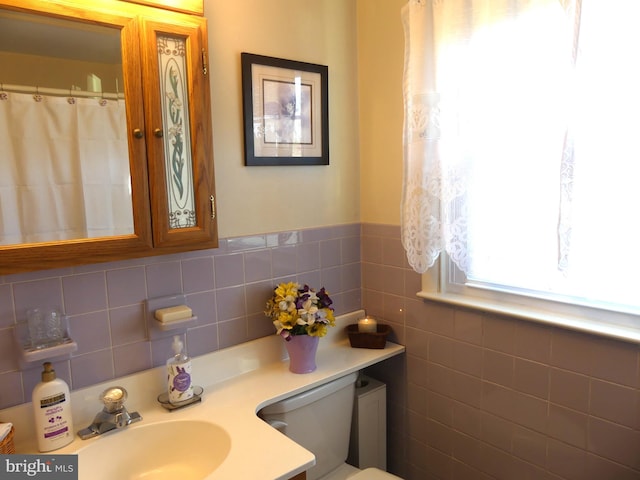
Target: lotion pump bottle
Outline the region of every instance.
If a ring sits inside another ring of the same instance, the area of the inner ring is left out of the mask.
[[[46,361],[43,365],[44,369],[41,375],[42,381],[35,386],[32,395],[32,400],[35,418],[35,425],[39,452],[48,452],[62,447],[72,442],[74,438],[69,386],[62,379],[58,379],[51,363]]]
[[[183,350],[183,344],[179,335],[175,335],[172,345],[174,356],[167,360],[168,384],[168,392],[169,402],[173,404],[179,403],[192,398],[194,394],[191,376],[192,368],[192,364],[190,359]]]

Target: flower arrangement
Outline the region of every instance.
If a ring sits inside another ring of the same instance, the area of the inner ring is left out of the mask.
[[[278,335],[289,341],[292,335],[305,335],[321,337],[326,335],[328,327],[335,325],[333,302],[323,287],[318,293],[307,285],[301,287],[297,282],[280,283],[274,290],[273,296],[266,304],[265,314],[272,319]]]

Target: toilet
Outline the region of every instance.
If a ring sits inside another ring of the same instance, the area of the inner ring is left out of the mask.
[[[262,419],[314,454],[316,458],[316,465],[307,471],[307,480],[402,480],[396,476],[375,468],[369,468],[362,470],[345,463],[348,455],[355,386],[358,373],[352,373],[315,388],[263,408],[258,414]]]

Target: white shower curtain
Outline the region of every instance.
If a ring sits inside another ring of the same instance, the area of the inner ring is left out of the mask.
[[[47,96],[0,91],[0,243],[5,245],[129,234],[133,232],[133,225],[125,107],[123,100]]]

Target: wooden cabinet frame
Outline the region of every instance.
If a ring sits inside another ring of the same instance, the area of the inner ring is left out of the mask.
[[[89,3],[81,0],[67,0],[55,2],[40,0],[0,0],[0,9],[22,11],[121,28],[122,51],[129,141],[129,160],[131,176],[134,225],[134,233],[130,235],[0,246],[0,274],[7,274],[72,266],[217,247],[217,223],[211,212],[215,201],[209,82],[208,77],[201,68],[207,57],[206,18],[161,10],[115,0],[93,0]],[[196,205],[197,227],[171,230],[168,226],[162,150],[157,148],[152,125],[156,125],[160,99],[157,87],[157,68],[152,59],[155,45],[150,43],[155,31],[185,36],[188,45],[189,91],[192,123],[191,138]],[[142,139],[135,135],[135,131],[142,132]]]

